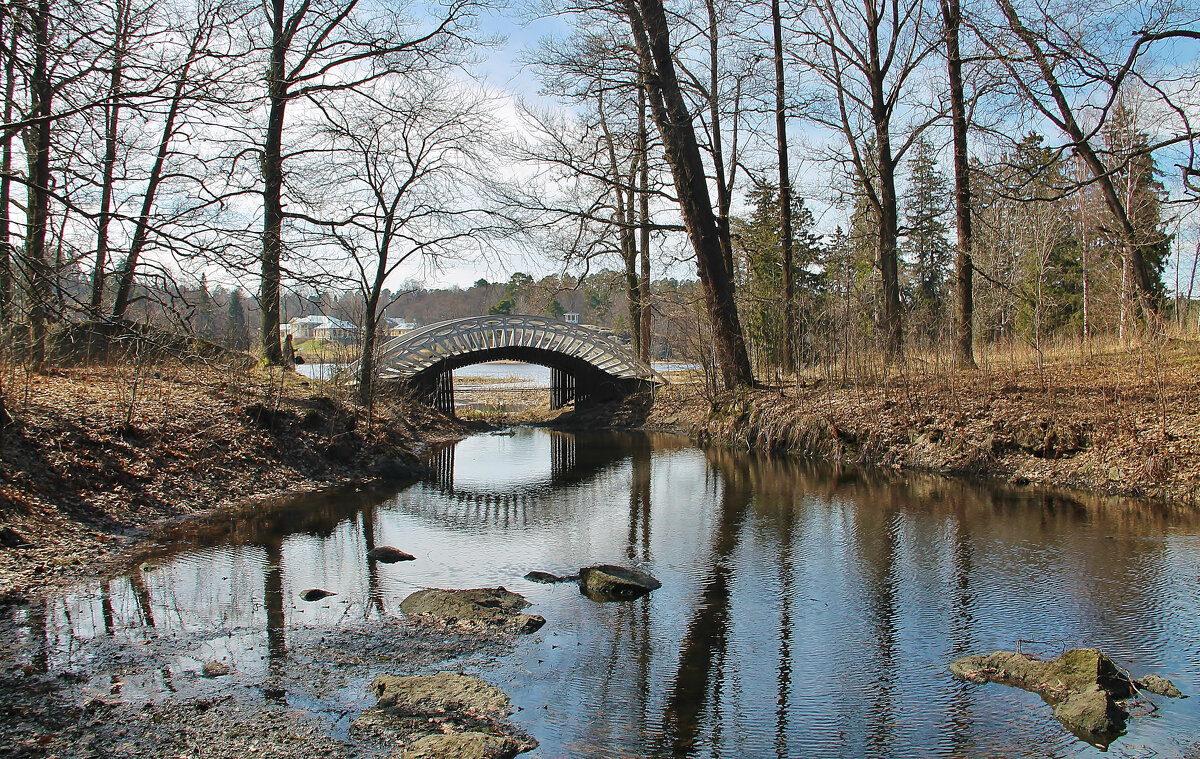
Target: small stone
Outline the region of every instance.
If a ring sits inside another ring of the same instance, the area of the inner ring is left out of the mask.
[[[329,596],[335,595],[337,593],[318,588],[310,588],[302,591],[299,595],[302,600],[310,602],[313,601],[317,601]]]
[[[417,557],[390,546],[380,546],[367,551],[367,557],[373,560],[389,564],[404,561],[413,561]]]
[[[617,601],[637,598],[661,587],[662,583],[652,576],[639,570],[612,565],[598,565],[581,569],[579,573],[579,584],[582,592],[590,598],[599,601]]]
[[[223,676],[230,674],[231,668],[227,665],[221,662],[216,661],[212,661],[205,664],[202,669],[202,673],[205,677],[212,678]]]
[[[1135,683],[1139,689],[1152,693],[1173,698],[1187,698],[1169,679],[1156,675],[1151,674],[1136,680]]]

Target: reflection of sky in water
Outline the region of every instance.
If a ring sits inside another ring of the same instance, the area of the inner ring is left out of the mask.
[[[504,586],[527,595],[548,625],[482,674],[506,689],[520,710],[513,718],[541,741],[540,757],[703,756],[1093,756],[1099,752],[1067,734],[1036,695],[1000,686],[971,686],[952,681],[945,666],[959,655],[1025,646],[1054,656],[1063,645],[1096,644],[1138,673],[1156,672],[1173,678],[1185,692],[1200,693],[1200,536],[1195,519],[1168,519],[1136,504],[1125,514],[1107,514],[1102,507],[921,477],[895,482],[833,477],[797,464],[689,447],[677,438],[611,434],[579,435],[566,456],[563,433],[524,429],[512,436],[478,435],[453,449],[453,486],[439,478],[382,498],[322,502],[304,532],[272,531],[242,545],[196,548],[135,576],[85,588],[51,603],[47,626],[53,667],[69,668],[87,661],[87,640],[110,630],[134,660],[145,638],[186,630],[169,677],[191,677],[209,659],[226,659],[241,678],[266,678],[279,646],[266,632],[272,618],[291,636],[399,613],[399,602],[417,587]],[[1195,757],[1200,750],[1200,697],[1183,701],[1160,700],[1159,717],[1135,718],[1109,755]],[[644,567],[664,582],[663,588],[636,602],[597,605],[570,584],[543,586],[521,579],[533,568],[562,574],[601,561]],[[388,544],[411,552],[417,561],[371,566],[364,557],[370,546]],[[363,701],[359,692],[331,694],[318,710],[341,714]],[[127,691],[165,689],[169,675],[158,672],[126,685]],[[339,593],[316,603],[300,602],[298,592],[314,586]]]
[[[537,430],[526,428],[515,428],[511,434],[473,436],[454,445],[454,485],[457,489],[483,491],[518,491],[529,486],[549,486],[552,474],[551,437]]]

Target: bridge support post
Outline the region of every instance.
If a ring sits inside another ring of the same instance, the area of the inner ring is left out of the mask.
[[[451,417],[455,417],[455,406],[453,380],[453,371],[444,371],[438,375],[435,382],[434,395],[434,406]]]
[[[575,376],[563,370],[556,368],[551,368],[551,393],[550,406],[551,410],[560,409],[575,399],[576,383]]]

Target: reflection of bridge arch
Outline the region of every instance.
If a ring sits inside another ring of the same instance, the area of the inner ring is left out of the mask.
[[[517,489],[505,489],[504,482],[479,488],[460,487],[455,484],[455,443],[439,449],[428,459],[434,474],[427,486],[441,497],[412,502],[415,513],[442,523],[460,526],[476,526],[484,524],[502,527],[521,526],[538,523],[545,518],[546,495],[554,490],[560,493],[556,498],[561,504],[561,487],[581,484],[597,478],[630,460],[636,469],[648,467],[652,447],[646,438],[613,431],[587,433],[581,441],[578,434],[547,430],[542,433],[550,436],[550,474],[544,480],[524,484]]]
[[[378,361],[382,378],[401,381],[429,397],[444,411],[454,412],[452,370],[473,364],[506,359],[542,365],[552,369],[551,408],[559,408],[572,401],[579,405],[623,397],[654,382],[657,376],[652,368],[632,355],[623,345],[595,330],[545,317],[491,315],[446,321],[415,330],[387,343],[380,351]]]

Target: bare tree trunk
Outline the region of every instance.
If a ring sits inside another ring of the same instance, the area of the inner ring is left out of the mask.
[[[895,168],[892,158],[888,133],[886,129],[879,132],[878,149],[880,215],[877,241],[878,247],[878,262],[883,292],[882,316],[881,323],[885,341],[885,354],[889,361],[899,360],[903,353],[902,307],[900,297],[898,266],[898,203],[895,187]]]
[[[689,110],[682,94],[674,66],[666,16],[661,0],[624,0],[636,47],[647,69],[647,82],[653,114],[664,143],[674,179],[684,220],[696,257],[698,275],[704,290],[707,313],[712,325],[714,349],[725,387],[729,389],[753,384],[753,376],[735,303],[730,271],[726,264],[716,220],[714,216],[699,148]]]
[[[260,351],[269,364],[279,364],[282,356],[279,334],[282,242],[282,196],[283,174],[282,143],[285,110],[288,99],[285,62],[288,46],[284,10],[284,0],[271,0],[271,9],[268,14],[272,28],[272,41],[267,78],[269,111],[262,160],[264,214],[259,302],[261,318]]]
[[[47,308],[52,288],[52,274],[46,260],[46,244],[49,209],[50,153],[52,134],[51,103],[53,92],[48,67],[50,0],[39,0],[36,11],[29,12],[34,50],[34,62],[29,77],[29,86],[33,124],[25,133],[26,150],[28,157],[28,194],[25,263],[28,286],[30,334],[30,358],[34,368],[39,368],[45,359],[45,337]]]
[[[641,156],[640,173],[640,285],[639,301],[641,310],[639,322],[641,336],[638,346],[640,359],[649,364],[651,360],[651,325],[652,313],[651,304],[650,261],[651,223],[649,205],[649,137],[647,119],[647,105],[645,81],[643,76],[639,81],[638,118],[638,150]]]
[[[709,44],[709,111],[712,135],[712,150],[717,198],[717,212],[716,221],[726,269],[731,274],[731,285],[733,285],[734,264],[729,215],[731,204],[731,183],[726,181],[719,95],[719,34],[715,0],[705,0],[709,24],[708,40]],[[731,173],[735,167],[731,166]]]
[[[92,319],[99,319],[102,312],[106,279],[105,270],[107,264],[115,163],[117,156],[117,137],[120,114],[120,104],[124,58],[128,41],[129,6],[127,0],[115,0],[113,10],[115,22],[108,99],[104,107],[105,123],[105,153],[103,162],[101,192],[91,299],[89,305],[89,312]]]
[[[118,284],[111,316],[117,320],[123,319],[131,301],[135,277],[140,255],[148,240],[150,215],[154,207],[157,191],[162,179],[171,143],[175,133],[177,119],[182,108],[184,94],[192,66],[215,17],[210,15],[198,16],[198,25],[191,40],[187,58],[176,80],[154,161],[146,186],[133,239],[125,259],[118,272]]]
[[[976,368],[973,352],[973,234],[971,213],[972,203],[967,143],[968,133],[959,34],[961,15],[959,0],[942,0],[942,12],[946,37],[949,90],[951,105],[955,185],[957,242],[955,282],[957,305],[954,353],[955,365],[966,368]]]
[[[778,161],[783,287],[784,330],[783,361],[788,371],[796,371],[796,318],[793,267],[792,193],[788,155],[782,28],[780,0],[772,0],[771,7],[773,34],[773,51],[775,75],[775,113]]]
[[[11,174],[12,166],[12,144],[13,130],[0,131],[0,330],[5,330],[14,318],[12,311],[13,299],[13,249],[10,243]],[[18,38],[18,27],[16,23],[11,24],[11,30],[4,30],[3,25],[4,18],[0,16],[0,40],[8,31],[6,58],[4,70],[5,82],[3,120],[6,125],[12,121],[15,91],[15,61]]]

